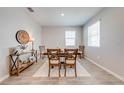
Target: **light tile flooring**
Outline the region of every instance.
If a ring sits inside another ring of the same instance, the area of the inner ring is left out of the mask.
[[[43,62],[44,61],[39,60],[39,62],[34,64],[30,67],[21,73],[20,76],[14,76],[10,77],[2,82],[1,85],[123,85],[124,83],[124,82],[121,81],[105,71],[95,65],[84,59],[83,59],[81,60],[80,61],[81,65],[91,74],[91,77],[81,77],[73,78],[75,77],[70,78],[66,77],[67,78],[46,78],[36,77],[32,77],[33,74],[42,66]]]

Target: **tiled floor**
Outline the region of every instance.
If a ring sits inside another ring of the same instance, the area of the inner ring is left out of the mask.
[[[83,59],[81,60],[80,61],[81,65],[91,74],[91,77],[81,77],[73,78],[75,77],[70,78],[66,77],[67,78],[50,78],[32,77],[33,74],[42,66],[43,62],[44,61],[39,60],[39,62],[34,64],[30,67],[21,73],[19,77],[15,76],[10,77],[1,83],[1,85],[123,85],[124,83],[124,82],[121,81],[116,78],[110,74],[106,72],[100,68],[95,65],[84,59]]]

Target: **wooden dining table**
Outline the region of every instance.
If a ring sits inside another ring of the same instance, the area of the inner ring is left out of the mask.
[[[60,57],[65,57],[65,52],[60,52],[59,55],[60,53]],[[45,55],[49,55],[48,54],[47,52],[45,52],[41,54]],[[82,54],[78,52],[77,55],[81,55]]]
[[[61,58],[64,58],[65,57],[65,53],[66,52],[62,51],[59,53]],[[42,54],[47,56],[48,54],[49,53],[46,52],[42,53]],[[61,65],[65,64],[65,63],[62,59],[61,64]],[[78,51],[77,55],[81,55],[80,51],[79,53]],[[53,67],[52,66],[52,68],[53,68]]]

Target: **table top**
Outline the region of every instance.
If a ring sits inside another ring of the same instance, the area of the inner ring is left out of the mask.
[[[37,51],[35,50],[31,51],[33,50],[27,50],[29,51],[25,51],[18,54],[10,54],[10,56],[17,56],[30,53]]]
[[[60,55],[65,55],[65,52],[60,52]],[[48,55],[48,53],[46,52],[44,52],[43,55]],[[82,53],[78,52],[77,55],[80,55]]]

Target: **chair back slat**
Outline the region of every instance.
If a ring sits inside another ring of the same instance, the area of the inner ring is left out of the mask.
[[[60,56],[60,49],[47,49],[48,57],[49,60],[59,60],[60,59],[59,54]]]
[[[77,57],[78,49],[64,49],[65,55],[65,60],[75,60]]]

